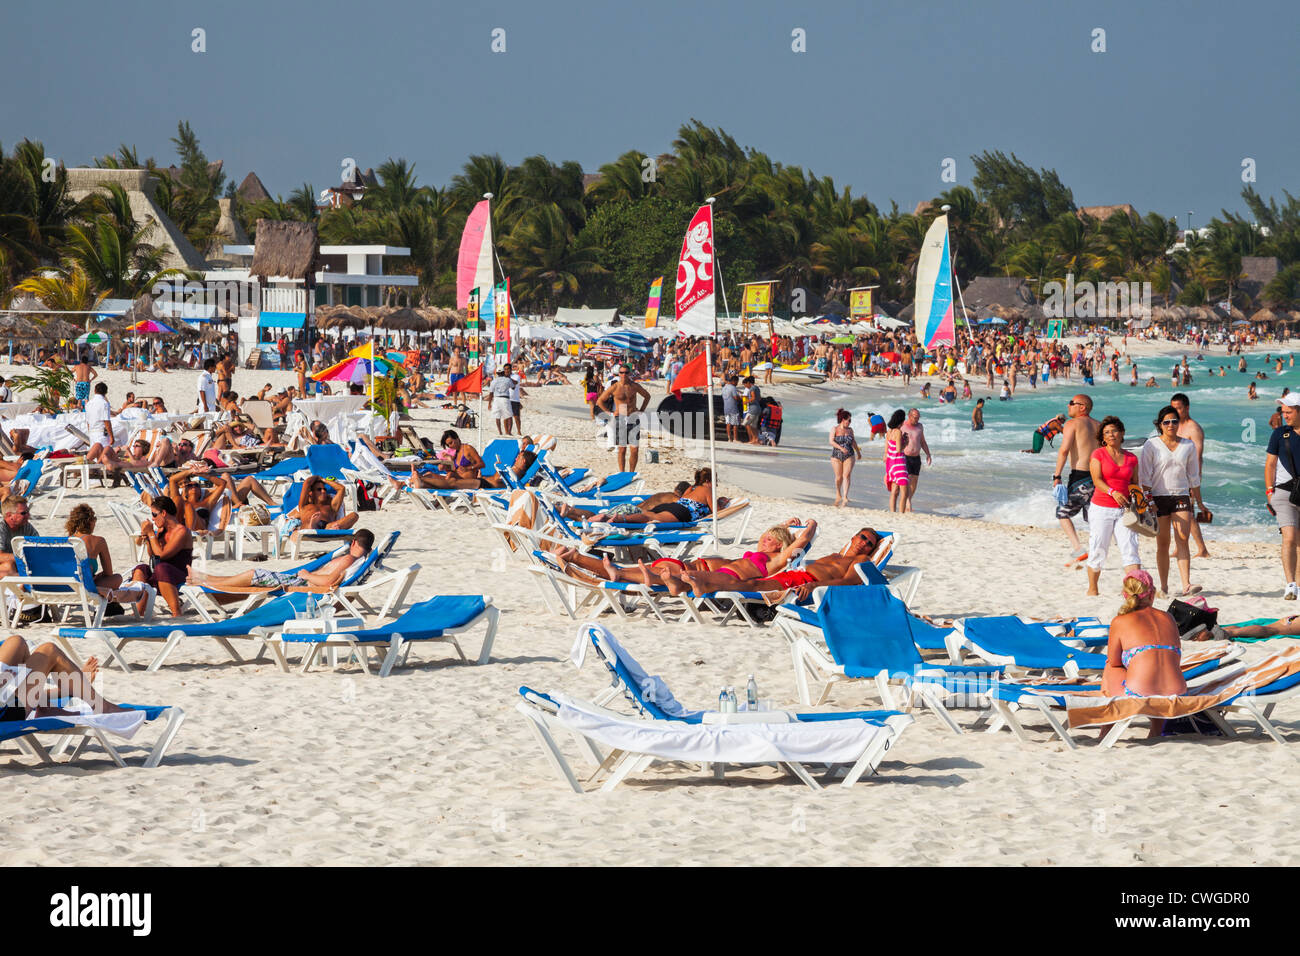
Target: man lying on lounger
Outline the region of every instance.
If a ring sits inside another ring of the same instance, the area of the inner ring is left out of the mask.
[[[806,550],[816,532],[816,522],[811,520],[797,538],[788,529],[802,523],[796,518],[791,518],[786,523],[769,529],[761,535],[755,551],[745,551],[740,558],[732,559],[719,556],[707,556],[687,562],[674,558],[659,558],[648,565],[642,561],[635,567],[620,567],[607,558],[601,559],[578,553],[574,548],[560,548],[554,553],[562,567],[572,564],[612,581],[664,585],[673,597],[688,592],[703,594],[721,590],[747,590],[751,583],[782,571],[797,554]]]
[[[1222,626],[1222,630],[1229,639],[1247,638],[1254,639],[1287,636],[1300,636],[1300,615],[1293,615],[1278,619],[1270,623],[1241,626]]]
[[[505,483],[500,474],[476,477],[463,477],[437,474],[431,475],[412,470],[410,478],[410,488],[461,489],[504,488]],[[532,466],[536,457],[534,453],[520,450],[511,466],[511,470],[517,480],[521,480]]]
[[[315,571],[279,572],[260,568],[224,576],[206,574],[190,568],[188,582],[218,591],[231,592],[245,592],[255,590],[288,590],[334,588],[342,582],[353,565],[365,559],[373,547],[375,535],[367,529],[359,529],[352,537],[348,550]]]

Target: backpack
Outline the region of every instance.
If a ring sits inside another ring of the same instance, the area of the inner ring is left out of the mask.
[[[367,483],[365,481],[358,479],[356,491],[356,507],[358,512],[365,511],[378,511],[382,503],[381,499],[370,494]]]

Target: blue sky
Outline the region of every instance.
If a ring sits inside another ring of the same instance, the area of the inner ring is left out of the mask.
[[[1221,209],[1240,210],[1242,159],[1254,158],[1262,195],[1300,194],[1300,127],[1293,114],[1300,83],[1300,5],[1284,1],[1091,3],[717,0],[713,2],[448,2],[405,0],[222,0],[218,3],[65,0],[56,4],[6,0],[0,39],[0,141],[8,149],[23,136],[43,140],[50,155],[77,166],[126,142],[166,163],[176,155],[169,140],[179,119],[189,119],[210,158],[221,158],[236,181],[254,169],[272,193],[286,194],[306,180],[318,190],[338,180],[342,159],[353,156],[363,168],[400,155],[415,163],[420,182],[445,185],[470,153],[498,152],[512,164],[535,152],[594,170],[627,149],[666,152],[679,126],[695,117],[784,162],[828,175],[887,210],[891,198],[907,209],[943,190],[941,163],[955,157],[958,183],[970,184],[972,153],[1000,148],[1035,166],[1056,168],[1080,205],[1125,202],[1201,224]],[[206,53],[191,52],[193,28],[206,30]],[[490,52],[494,28],[505,29],[506,53]],[[1092,30],[1105,29],[1106,52],[1092,53]],[[791,51],[795,28],[806,32],[806,53]]]

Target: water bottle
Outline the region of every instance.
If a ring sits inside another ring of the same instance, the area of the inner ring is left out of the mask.
[[[750,674],[748,679],[747,688],[747,709],[750,711],[758,711],[758,691],[754,675]]]
[[[308,619],[316,617],[317,605],[317,601],[314,594],[309,594],[305,606],[306,615]]]
[[[728,700],[727,689],[724,687],[720,692],[718,700],[718,713],[724,713],[728,712]]]
[[[728,713],[736,713],[738,710],[738,700],[733,686],[729,686],[727,689],[728,703]]]

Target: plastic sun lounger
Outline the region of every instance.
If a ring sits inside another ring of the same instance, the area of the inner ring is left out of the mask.
[[[12,742],[21,750],[36,757],[44,764],[55,764],[55,760],[40,738],[44,736],[56,736],[63,746],[76,742],[65,759],[65,763],[73,763],[80,757],[90,742],[96,741],[118,767],[127,767],[126,762],[119,750],[120,745],[112,744],[105,735],[114,732],[97,725],[95,721],[71,716],[51,716],[12,721],[0,721],[0,742]],[[146,724],[162,719],[161,728],[152,747],[147,749],[143,762],[144,768],[156,768],[166,755],[185,718],[185,712],[178,707],[121,705],[132,711],[143,712]]]
[[[1251,664],[1225,668],[1183,695],[1169,696],[1106,698],[1066,695],[1065,701],[1071,729],[1107,726],[1111,727],[1100,743],[1101,748],[1110,748],[1137,718],[1166,719],[1204,714],[1228,737],[1239,736],[1225,718],[1231,712],[1244,712],[1256,722],[1261,730],[1280,744],[1286,740],[1270,719],[1276,704],[1300,696],[1300,648],[1293,645],[1281,649]]]
[[[289,666],[284,650],[291,644],[302,644],[308,649],[298,668],[305,673],[324,649],[341,647],[352,650],[366,673],[371,673],[368,657],[368,651],[383,652],[376,676],[387,677],[398,663],[405,663],[412,648],[418,644],[440,642],[451,644],[462,662],[467,659],[456,637],[481,624],[486,624],[484,637],[475,664],[487,664],[495,640],[500,613],[490,597],[465,595],[437,596],[414,605],[396,620],[379,628],[329,634],[277,633],[269,636],[268,643],[282,670],[288,672]]]
[[[521,686],[519,710],[530,722],[552,764],[577,792],[584,792],[549,731],[560,728],[580,735],[586,755],[603,771],[611,772],[601,789],[608,792],[630,773],[641,771],[656,759],[693,761],[715,766],[715,776],[721,776],[727,764],[781,763],[814,791],[821,788],[806,770],[804,764],[851,764],[841,784],[849,788],[868,770],[873,771],[914,718],[895,711],[794,714],[782,711],[757,711],[726,715],[684,708],[660,677],[648,675],[607,629],[591,622],[580,627],[573,654],[579,667],[589,642],[612,677],[612,688],[602,696],[607,702],[621,693],[639,713],[634,717],[607,710],[603,706],[558,695],[545,695]],[[601,759],[596,743],[615,748],[608,758]],[[843,745],[827,746],[834,737]]]
[[[101,624],[109,600],[98,593],[84,543],[80,538],[40,537],[17,537],[11,542],[18,574],[0,579],[0,600],[13,599],[13,616],[5,622],[9,628],[15,628],[23,604],[29,602],[62,609],[64,621],[74,610],[80,610],[87,626],[96,627]],[[144,585],[144,594],[146,598],[145,619],[151,618],[155,593],[151,586]]]
[[[910,632],[912,619],[904,604],[883,585],[869,585],[862,587],[828,587],[816,614],[821,628],[810,627],[796,610],[779,607],[777,621],[789,641],[801,703],[811,702],[809,678],[825,681],[818,703],[824,702],[834,684],[844,680],[874,681],[877,692],[886,706],[904,710],[917,696],[955,733],[963,732],[946,708],[945,700],[957,694],[960,701],[986,707],[992,690],[1000,683],[1005,668],[998,666],[978,667],[927,662],[922,659]],[[906,702],[896,703],[889,681],[902,681]]]
[[[100,639],[106,646],[111,659],[128,672],[132,668],[121,652],[126,644],[137,642],[161,644],[161,649],[147,667],[148,671],[157,671],[183,638],[213,638],[238,664],[247,662],[235,650],[230,640],[247,638],[256,640],[265,647],[265,635],[257,632],[276,628],[305,610],[313,594],[294,592],[277,598],[239,617],[220,621],[183,624],[140,625],[105,628],[59,628],[55,638],[74,661],[81,664],[71,639]]]
[[[966,618],[954,621],[954,631],[946,643],[950,659],[959,664],[962,649],[970,649],[986,662],[1026,671],[1044,672],[1059,671],[1069,678],[1078,677],[1081,670],[1102,671],[1106,663],[1106,655],[1087,652],[1067,647],[1040,628],[1035,628],[1012,616]]]

